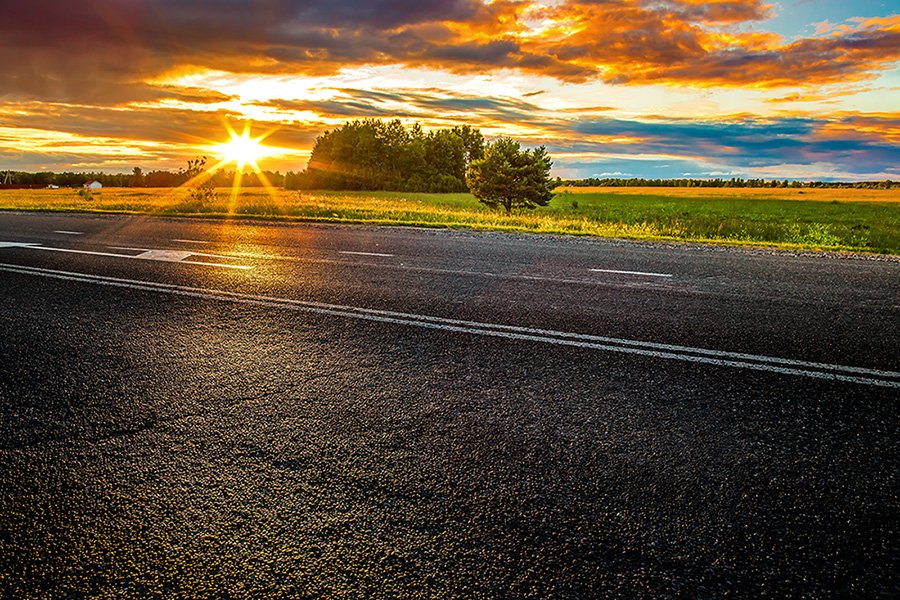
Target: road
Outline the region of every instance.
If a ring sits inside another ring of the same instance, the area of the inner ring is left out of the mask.
[[[745,249],[423,229],[0,212],[0,562],[0,594],[6,597],[113,596],[263,597],[647,597],[872,596],[900,594],[900,436],[900,261],[885,258],[843,257]]]

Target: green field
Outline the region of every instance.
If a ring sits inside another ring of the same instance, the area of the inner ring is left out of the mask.
[[[233,201],[228,188],[217,189],[218,200],[206,203],[194,201],[186,189],[107,188],[86,199],[70,189],[46,190],[0,190],[0,210],[80,211],[239,218],[252,218],[408,225],[603,236],[617,238],[767,246],[788,248],[900,254],[900,190],[647,188],[586,188],[560,191],[548,207],[507,215],[485,208],[469,194],[431,194],[388,192],[301,192],[255,188],[243,190]]]

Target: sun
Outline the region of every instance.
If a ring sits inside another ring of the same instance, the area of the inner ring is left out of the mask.
[[[215,150],[219,153],[225,162],[234,162],[240,171],[246,164],[257,170],[257,162],[271,154],[271,150],[261,143],[265,136],[251,138],[249,128],[245,127],[242,133],[238,135],[234,130],[230,131],[230,140],[222,144],[215,146]]]
[[[228,213],[233,214],[236,209],[242,188],[242,181],[245,176],[245,167],[249,167],[259,184],[263,186],[274,201],[278,202],[278,196],[266,173],[257,165],[261,159],[285,154],[284,149],[265,146],[261,143],[278,129],[274,127],[258,137],[251,137],[249,123],[245,123],[242,133],[238,134],[226,121],[224,125],[230,137],[228,141],[218,144],[210,143],[207,147],[210,152],[219,156],[220,160],[193,177],[183,185],[187,187],[196,187],[211,179],[220,171],[230,164],[236,165],[233,175]]]

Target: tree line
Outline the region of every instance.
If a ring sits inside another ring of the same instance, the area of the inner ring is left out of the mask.
[[[583,178],[585,179],[557,180],[557,186],[580,187],[694,187],[717,188],[831,188],[854,189],[888,189],[900,187],[900,182],[889,180],[877,181],[843,182],[785,180],[748,179],[739,178],[689,179],[681,178],[663,179],[628,178]]]
[[[63,187],[79,187],[88,181],[97,180],[107,187],[178,187],[187,182],[193,175],[189,168],[182,168],[177,171],[155,170],[144,173],[141,168],[135,167],[131,173],[77,172],[68,171],[59,173],[48,171],[36,172],[0,171],[0,184],[7,183],[18,186],[45,187],[52,185]],[[220,170],[211,177],[212,186],[220,187],[231,186],[234,178],[234,171]],[[283,187],[285,183],[285,175],[276,171],[262,171],[263,175],[274,187]],[[264,185],[259,176],[254,172],[243,174],[241,185],[245,187],[259,187]]]

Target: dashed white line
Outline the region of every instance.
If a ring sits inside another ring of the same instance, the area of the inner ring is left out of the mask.
[[[338,251],[339,254],[352,255],[370,256],[381,257],[391,257],[395,256],[394,254],[384,253],[365,252],[357,251]]]
[[[67,235],[83,235],[83,232],[78,231],[60,230],[54,230],[53,233]]]
[[[138,248],[112,248],[116,249],[140,251],[140,254],[134,255],[53,247],[32,243],[6,242],[0,242],[0,248],[22,248],[37,250],[98,256],[126,259],[149,260],[223,268],[246,270],[252,269],[253,266],[216,263],[200,261],[184,260],[190,256],[196,256],[226,258],[232,257],[213,255],[187,251],[169,250],[154,250]]]
[[[514,281],[535,281],[566,284],[584,285],[598,287],[638,289],[656,289],[664,284],[644,281],[604,280],[569,277],[559,277],[502,273],[483,271],[418,266],[376,261],[362,262],[346,259],[313,258],[297,256],[291,256],[273,255],[249,252],[237,252],[229,257],[234,259],[273,260],[314,264],[329,264],[365,268],[372,268],[424,273],[454,275],[468,277],[486,277]],[[337,251],[347,253],[351,251]]]
[[[212,300],[357,319],[462,333],[645,356],[649,357],[777,373],[810,378],[900,389],[900,372],[889,371],[724,351],[533,328],[451,319],[432,316],[248,294],[154,282],[100,276],[0,263],[0,271],[108,286]]]
[[[648,276],[655,277],[670,278],[674,276],[673,274],[662,273],[644,272],[623,270],[601,269],[594,268],[589,271],[596,272],[618,274],[634,275],[639,276]]]

